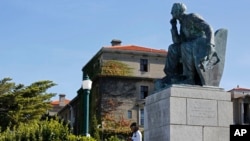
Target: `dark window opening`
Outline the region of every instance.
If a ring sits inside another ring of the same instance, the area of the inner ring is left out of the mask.
[[[250,111],[249,104],[248,103],[244,103],[244,111],[243,115],[244,117],[243,116],[244,120],[244,123],[250,124]]]
[[[148,72],[148,60],[146,59],[141,59],[140,62],[140,71]]]
[[[148,91],[148,86],[141,86],[140,97],[141,99],[145,99],[147,97],[149,92]]]

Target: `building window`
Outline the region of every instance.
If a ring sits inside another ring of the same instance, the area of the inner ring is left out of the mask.
[[[148,86],[141,86],[140,93],[140,99],[145,99],[148,95],[149,91],[148,93]]]
[[[140,62],[140,71],[148,72],[148,60],[146,59],[141,59]]]
[[[140,125],[142,125],[143,127],[144,123],[144,109],[140,109]]]
[[[132,119],[132,111],[130,110],[129,109],[127,114],[129,115],[127,115],[128,119]]]
[[[243,120],[245,121],[242,121],[246,124],[250,124],[250,107],[248,103],[244,103],[243,107],[244,109],[243,116]]]

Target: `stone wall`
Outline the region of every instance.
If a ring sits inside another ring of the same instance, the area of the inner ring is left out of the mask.
[[[145,141],[157,140],[172,141],[229,141],[229,125],[233,123],[233,108],[231,100],[231,95],[223,90],[218,88],[194,86],[180,85],[173,85],[172,87],[165,89],[147,97],[145,107],[146,111],[145,126]]]
[[[152,93],[154,88],[153,85],[153,79],[132,78],[126,77],[113,77],[107,76],[109,77],[104,77],[100,78],[99,83],[101,83],[103,87],[100,87],[99,93],[102,97],[100,102],[102,109],[101,111],[104,112],[112,111],[116,116],[123,116],[126,120],[128,116],[128,114],[127,116],[128,110],[132,111],[132,119],[128,119],[130,120],[139,123],[139,108],[141,108],[139,104],[141,104],[138,102],[142,102],[146,100],[144,99],[140,99],[140,87],[141,85],[145,85],[149,87],[149,93]],[[113,102],[111,103],[115,105],[115,107],[110,106],[109,102]],[[144,108],[144,103],[143,106]]]

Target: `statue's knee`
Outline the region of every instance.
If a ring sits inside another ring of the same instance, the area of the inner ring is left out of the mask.
[[[171,44],[168,48],[168,53],[173,54],[179,54],[180,52],[180,48],[179,50],[180,46],[177,44]]]
[[[177,47],[177,44],[173,44],[169,45],[168,49],[172,49]]]

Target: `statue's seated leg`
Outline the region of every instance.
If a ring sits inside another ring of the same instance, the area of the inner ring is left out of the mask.
[[[165,66],[164,71],[166,75],[163,79],[162,78],[163,83],[167,84],[171,84],[176,81],[177,81],[178,77],[178,76],[182,74],[182,66],[180,60],[181,60],[180,45],[181,44],[173,44],[169,46],[168,50],[168,54],[167,54]]]
[[[194,64],[193,53],[193,48],[195,43],[191,42],[186,42],[181,45],[181,52],[182,58],[183,64],[182,62],[183,68],[183,78],[184,80],[180,83],[183,84],[188,84],[193,85],[197,84],[195,82],[195,76],[196,72]]]

